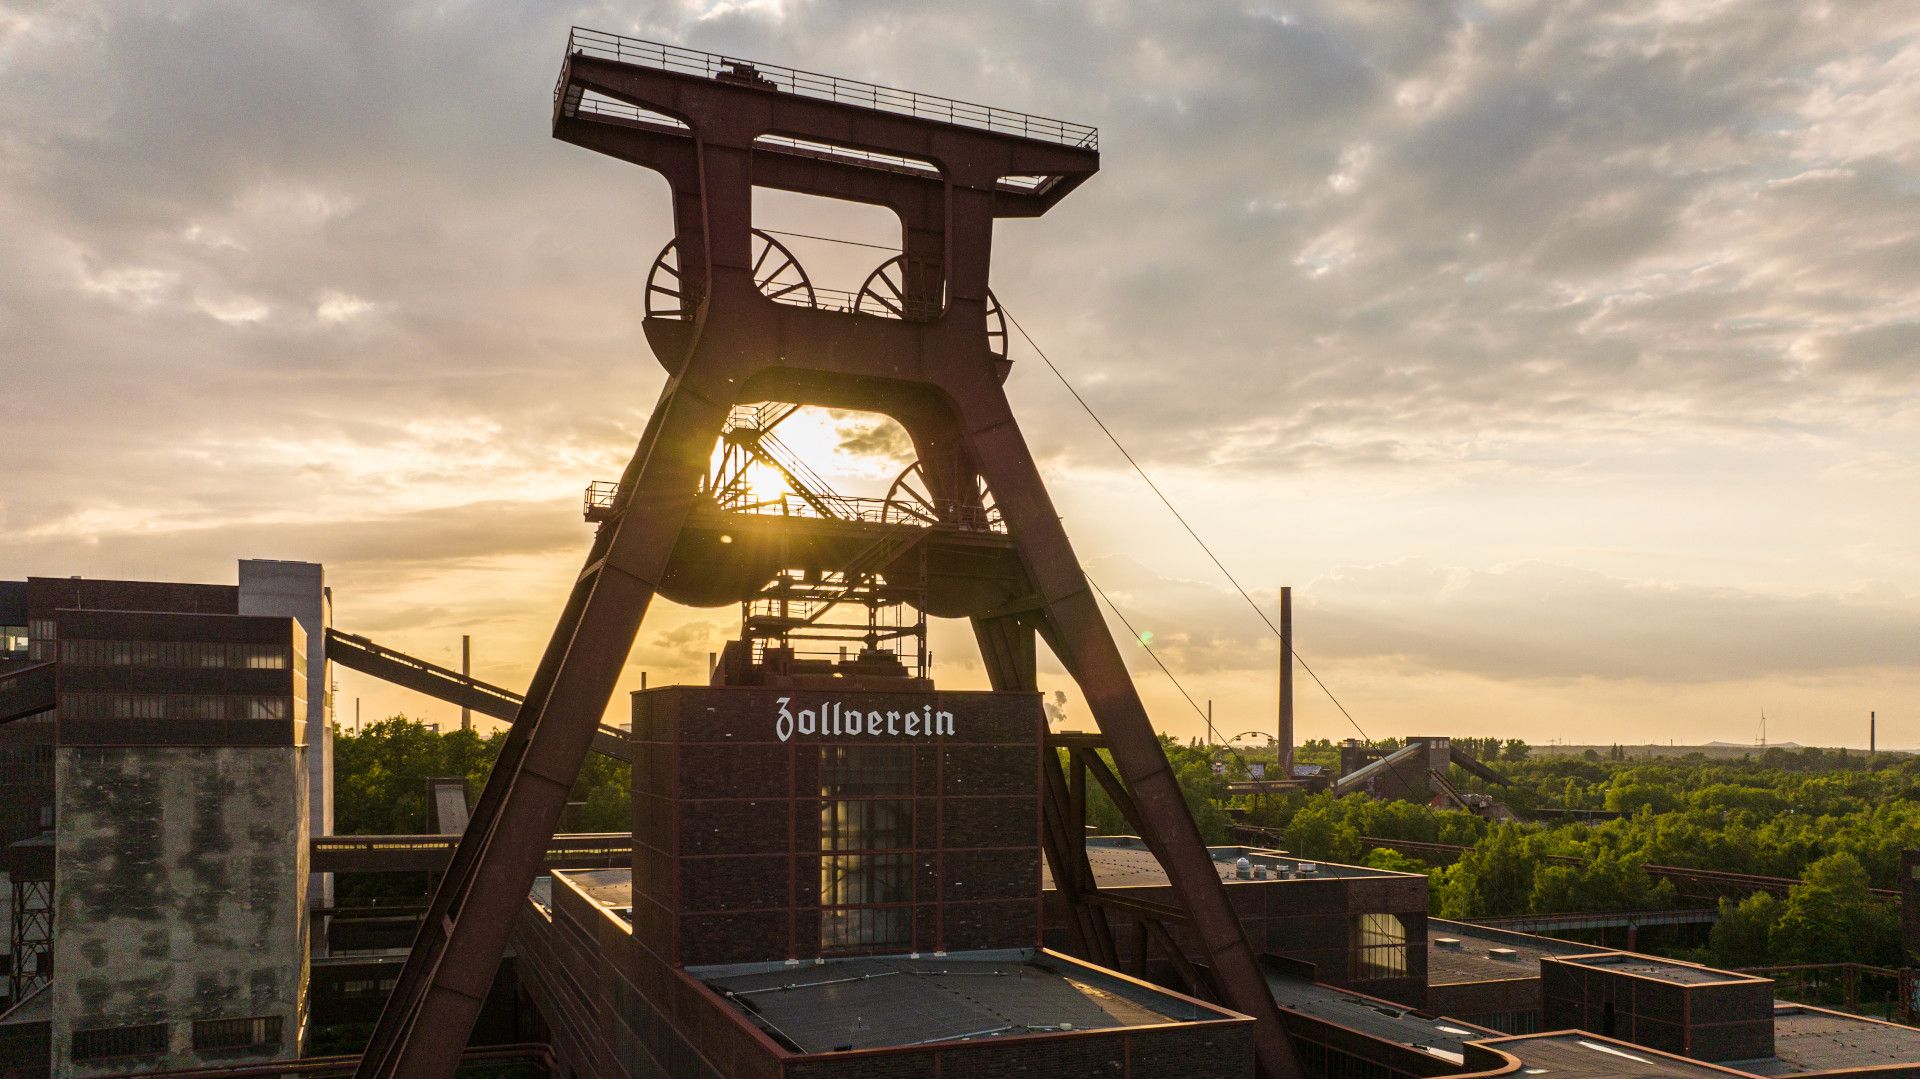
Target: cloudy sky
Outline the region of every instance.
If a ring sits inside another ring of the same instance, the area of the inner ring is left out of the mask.
[[[1763,708],[1773,740],[1864,744],[1867,710],[1880,710],[1883,744],[1920,745],[1920,18],[1912,3],[1054,3],[700,2],[0,3],[0,577],[76,574],[231,582],[239,556],[325,561],[341,626],[445,662],[471,632],[481,677],[523,686],[588,542],[578,491],[620,470],[662,380],[639,331],[641,281],[669,228],[662,180],[548,137],[549,94],[572,23],[1083,121],[1100,126],[1104,171],[1045,218],[1002,226],[994,288],[1264,604],[1295,585],[1300,649],[1369,734],[1459,733],[1576,741],[1754,739]],[[1011,388],[1084,563],[1230,733],[1271,725],[1276,644],[1032,354],[1017,344]],[[628,683],[696,677],[737,623],[737,611],[656,609],[635,646]],[[898,470],[897,440],[858,416],[797,418],[793,440],[854,490]],[[769,197],[761,225],[889,243],[884,215]],[[449,720],[453,712],[342,671],[341,708]],[[1128,648],[1162,729],[1191,734],[1199,721],[1138,648]],[[855,288],[875,251],[800,247],[819,284]],[[982,683],[970,636],[946,626],[934,641],[946,685]],[[1303,680],[1302,735],[1339,738],[1353,729]]]

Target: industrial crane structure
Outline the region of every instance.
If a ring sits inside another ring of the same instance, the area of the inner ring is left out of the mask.
[[[988,284],[995,221],[1041,216],[1098,170],[1098,135],[1088,126],[576,29],[553,92],[554,137],[660,173],[670,184],[674,233],[648,274],[644,332],[668,378],[630,463],[619,480],[588,489],[585,514],[599,529],[503,748],[363,1058],[360,1076],[449,1076],[456,1063],[640,625],[655,596],[694,606],[741,605],[742,631],[715,666],[715,686],[927,684],[926,617],[969,619],[994,690],[1036,691],[1036,641],[1042,638],[1079,686],[1100,732],[1096,744],[1066,746],[1077,772],[1070,779],[1050,751],[1044,763],[1044,853],[1086,951],[1100,955],[1105,911],[1085,861],[1083,768],[1113,794],[1169,877],[1175,902],[1144,914],[1182,924],[1204,947],[1193,987],[1255,1021],[1255,1053],[1264,1076],[1300,1074],[1274,999],[1050,498],[1003,387],[1011,367],[1005,318]],[[756,186],[889,208],[900,221],[900,253],[875,268],[856,294],[817,287],[791,252],[752,220]],[[842,498],[776,438],[778,423],[804,405],[883,414],[904,427],[918,457],[883,499]],[[768,499],[741,480],[749,462],[774,468],[791,491]]]

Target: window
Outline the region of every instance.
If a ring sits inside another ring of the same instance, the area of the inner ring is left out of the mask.
[[[905,907],[875,909],[870,908],[822,910],[822,951],[883,948],[907,948],[911,946],[911,910]]]
[[[172,706],[169,713],[175,718],[205,720],[227,719],[228,710],[226,698],[209,695],[177,695],[171,698]]]
[[[912,942],[914,802],[913,798],[914,758],[911,746],[827,746],[820,750],[820,851],[821,946],[823,951],[908,948]]]
[[[29,619],[29,648],[30,658],[36,661],[55,658],[56,654],[54,641],[56,636],[56,623],[51,619]]]
[[[289,664],[288,650],[266,645],[235,646],[245,649],[245,667],[252,669],[286,669]]]
[[[1352,955],[1352,978],[1361,980],[1407,976],[1408,968],[1406,931],[1398,916],[1388,913],[1366,913],[1355,917],[1353,924]]]
[[[117,718],[146,719],[165,718],[167,698],[161,695],[147,694],[109,694],[113,716]]]
[[[27,652],[29,645],[28,626],[0,626],[0,653],[16,653]]]
[[[884,854],[828,855],[821,859],[821,899],[823,906],[854,905],[875,905],[911,902],[913,861],[911,854]]]
[[[192,1044],[195,1051],[211,1051],[241,1049],[280,1048],[282,1039],[282,1018],[278,1016],[194,1021],[192,1028]]]
[[[288,718],[288,699],[272,697],[254,697],[248,699],[248,718],[258,720],[283,720]]]
[[[911,799],[847,799],[821,802],[820,846],[822,851],[884,850],[906,849],[913,847],[913,804]]]
[[[820,784],[822,798],[853,797],[912,793],[912,748],[903,746],[829,746],[821,749]]]
[[[73,1031],[71,1045],[71,1059],[80,1062],[122,1057],[162,1054],[168,1049],[168,1026],[164,1023]]]

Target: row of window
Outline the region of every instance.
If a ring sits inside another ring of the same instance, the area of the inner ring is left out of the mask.
[[[269,644],[157,641],[67,640],[61,643],[60,658],[63,663],[90,666],[126,666],[207,669],[258,669],[285,670],[290,664],[289,648]]]
[[[75,1063],[116,1058],[158,1055],[168,1051],[169,1028],[166,1022],[128,1026],[73,1031],[70,1055]],[[192,1048],[198,1052],[244,1049],[279,1048],[282,1043],[283,1021],[279,1016],[194,1021],[192,1025]]]
[[[284,720],[291,718],[291,697],[196,694],[83,693],[62,694],[61,707],[66,716],[76,719],[111,718],[117,719]]]

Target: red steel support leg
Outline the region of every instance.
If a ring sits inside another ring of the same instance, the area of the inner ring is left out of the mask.
[[[954,389],[974,454],[1016,541],[1031,581],[1042,598],[1044,635],[1085,695],[1112,757],[1142,817],[1142,836],[1162,865],[1207,954],[1208,963],[1228,1005],[1256,1019],[1256,1052],[1262,1074],[1272,1079],[1294,1079],[1301,1074],[1265,976],[1227,896],[1123,660],[1101,614],[999,384],[988,379],[958,377]]]
[[[442,878],[407,963],[385,1007],[356,1074],[362,1078],[451,1076],[490,987],[514,919],[523,907],[564,804],[706,470],[706,455],[689,447],[711,445],[724,420],[727,402],[716,402],[682,385],[670,384],[623,482],[621,514],[602,528],[448,871]]]

